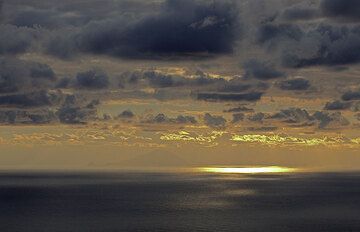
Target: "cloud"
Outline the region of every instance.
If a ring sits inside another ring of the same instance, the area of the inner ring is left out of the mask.
[[[232,123],[236,123],[244,120],[245,119],[245,115],[242,113],[235,113],[237,114],[233,114],[233,118]]]
[[[231,108],[227,110],[224,110],[225,113],[229,113],[244,112],[250,112],[254,111],[254,110],[245,106],[238,106],[240,107]]]
[[[214,116],[208,113],[207,112],[204,116],[204,121],[206,125],[210,127],[217,128],[222,129],[220,128],[225,128],[227,120],[221,116]]]
[[[314,114],[310,115],[306,110],[298,108],[288,108],[290,109],[285,109],[269,117],[269,119],[273,119],[280,120],[285,123],[292,124],[297,124],[294,126],[299,127],[317,125],[318,129],[337,128],[347,126],[351,123],[339,112],[335,112],[331,113],[327,112],[317,111]]]
[[[117,118],[122,119],[131,119],[135,117],[135,115],[132,111],[128,110],[126,110],[124,111],[117,116]]]
[[[264,23],[259,26],[256,35],[256,41],[268,52],[277,57],[279,53],[283,66],[293,68],[298,68],[317,65],[328,65],[326,66],[353,64],[360,62],[360,56],[358,51],[360,47],[360,30],[358,25],[354,24],[346,24],[344,25],[334,24],[325,20],[323,23],[316,23],[312,26],[306,26],[295,23],[281,23],[276,22]]]
[[[320,16],[318,9],[314,8],[299,6],[294,6],[289,8],[288,8],[281,12],[280,19],[286,21],[293,21],[306,20],[310,20],[316,18]]]
[[[268,80],[287,76],[284,72],[279,71],[275,69],[274,65],[271,64],[266,62],[262,62],[255,59],[250,59],[252,60],[246,61],[243,65],[243,67],[245,71],[245,77],[248,78],[253,78],[263,80]]]
[[[233,93],[198,93],[197,95],[197,99],[199,100],[212,101],[247,101],[252,102],[260,100],[263,94],[262,92],[252,92],[248,93],[239,93],[241,94]]]
[[[0,109],[0,123],[42,124],[47,123],[57,122],[68,124],[75,124],[79,123],[83,124],[89,121],[93,121],[98,119],[96,107],[100,104],[98,100],[93,100],[89,102],[77,99],[77,97],[73,95],[65,95],[60,92],[54,92],[40,91],[24,94],[17,94],[2,96],[0,98]]]
[[[77,36],[77,45],[81,51],[96,54],[104,54],[117,57],[134,58],[175,57],[179,56],[192,57],[200,57],[204,56],[231,53],[235,42],[237,38],[237,32],[238,16],[237,7],[230,1],[213,1],[167,0],[163,5],[161,11],[155,14],[141,18],[137,20],[131,20],[121,17],[115,17],[111,19],[89,23]]]
[[[275,126],[264,126],[262,127],[247,127],[246,129],[249,131],[253,131],[270,132],[275,131],[279,128]]]
[[[0,24],[0,35],[1,33],[0,42],[0,55],[3,54],[17,54],[26,52],[31,47],[32,43],[35,38],[37,31],[33,29],[24,27],[17,27],[12,25]]]
[[[355,118],[359,121],[360,121],[360,113],[356,113],[358,114],[355,114]]]
[[[158,123],[175,124],[196,124],[197,122],[197,120],[192,116],[179,115],[175,118],[171,118],[162,113],[159,114],[155,116],[155,117],[151,115],[148,115],[144,122],[149,123]]]
[[[277,113],[272,115],[270,118],[273,119],[277,119],[282,121],[286,123],[295,123],[299,124],[308,122],[313,120],[313,119],[309,113],[306,110],[298,108],[290,108],[288,109],[284,109]]]
[[[196,117],[190,116],[186,116],[180,115],[174,120],[178,123],[183,124],[196,124],[197,122],[198,121],[194,118]]]
[[[66,60],[70,60],[78,56],[79,50],[77,43],[78,37],[77,39],[78,30],[80,29],[68,28],[63,28],[65,29],[61,29],[54,31],[48,35],[46,39],[45,38],[42,45],[44,48],[44,53]]]
[[[360,100],[360,91],[351,91],[344,93],[342,96],[342,100],[347,101],[356,100]]]
[[[61,89],[70,87],[71,83],[71,78],[67,77],[62,77],[64,78],[59,79],[56,84],[55,87],[56,88]]]
[[[321,9],[324,15],[328,17],[337,18],[342,18],[353,21],[359,21],[360,19],[360,2],[356,0],[322,0],[320,6]]]
[[[24,61],[16,58],[0,58],[0,93],[12,93],[20,91],[25,91],[38,90],[43,88],[48,89],[52,87],[56,78],[55,74],[51,67],[46,64],[39,63],[35,62]]]
[[[256,39],[257,43],[266,47],[267,48],[272,49],[277,48],[278,44],[281,43],[288,41],[298,41],[303,37],[304,33],[298,25],[292,24],[280,24],[267,23],[260,25],[256,33]]]
[[[54,72],[50,66],[46,64],[38,63],[33,63],[32,67],[30,67],[30,77],[36,79],[43,79],[56,80],[56,76]]]
[[[332,102],[327,102],[325,105],[324,109],[327,110],[346,110],[351,108],[352,107],[352,103],[350,102],[344,102],[337,100]]]
[[[280,82],[279,85],[280,89],[285,90],[306,90],[310,88],[310,86],[311,86],[309,81],[303,78],[292,78],[294,79],[285,80]]]
[[[318,126],[321,130],[322,129],[330,127],[341,127],[346,126],[350,124],[348,120],[339,112],[331,113],[325,112],[321,112],[317,111],[319,112],[315,112],[313,116],[315,119],[319,121],[319,124]]]
[[[148,116],[151,118],[146,121],[148,123],[168,123],[170,121],[168,117],[164,114],[161,113],[159,114],[154,117]]]
[[[217,91],[222,92],[230,92],[237,93],[246,91],[252,88],[253,86],[249,84],[239,83],[238,83],[235,81],[232,81],[228,82],[223,84],[225,85],[220,85],[217,89]]]
[[[183,85],[186,80],[182,77],[170,75],[168,75],[161,73],[153,71],[148,71],[143,73],[143,78],[148,81],[150,86],[155,87],[161,88],[170,87],[179,86]]]
[[[290,41],[283,46],[282,51],[282,62],[284,66],[295,68],[318,65],[341,65],[357,63],[360,61],[360,53],[358,52],[360,48],[360,26],[340,26],[321,24],[315,28],[304,33],[301,39]]]
[[[60,122],[66,124],[83,124],[89,121],[97,119],[98,117],[97,113],[97,109],[95,108],[94,103],[96,104],[99,102],[96,100],[91,102],[85,106],[80,105],[77,101],[76,97],[73,95],[68,95],[65,100],[65,101],[61,107],[60,107],[56,113]]]
[[[264,118],[265,120],[266,115],[264,113],[260,112],[250,115],[247,119],[250,121],[255,122],[263,122]]]
[[[4,95],[0,96],[0,106],[9,106],[23,108],[39,107],[50,106],[56,104],[60,100],[62,96],[57,93],[51,92],[49,92],[44,90],[42,91],[38,91],[27,93],[20,93]]]
[[[80,14],[75,14],[74,12],[60,11],[64,9],[58,8],[59,9],[51,8],[42,8],[37,9],[30,6],[23,9],[18,9],[15,14],[11,15],[13,16],[7,20],[9,24],[15,25],[19,27],[23,27],[34,28],[39,27],[48,29],[52,30],[65,27],[74,26],[72,27],[84,25],[88,21],[87,17]]]
[[[53,111],[44,109],[27,111],[28,110],[1,109],[0,112],[0,123],[3,124],[16,124],[20,123],[25,124],[44,124],[56,121],[58,119]]]
[[[76,86],[81,88],[92,89],[103,89],[109,87],[109,78],[105,72],[99,69],[93,69],[86,72],[82,72],[77,74],[76,79]]]
[[[3,0],[0,0],[0,23],[2,21],[3,7],[4,3]]]

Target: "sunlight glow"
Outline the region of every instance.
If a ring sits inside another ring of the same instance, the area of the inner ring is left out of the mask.
[[[292,168],[283,167],[275,166],[271,166],[267,167],[204,167],[197,169],[201,172],[216,173],[242,174],[251,174],[270,173],[285,173],[294,172],[298,169]]]

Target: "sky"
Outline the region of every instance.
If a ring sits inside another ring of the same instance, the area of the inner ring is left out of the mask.
[[[212,165],[274,165],[332,170],[353,170],[360,167],[360,1],[355,0],[136,0],[0,0],[0,169],[58,169],[146,167],[188,167]]]

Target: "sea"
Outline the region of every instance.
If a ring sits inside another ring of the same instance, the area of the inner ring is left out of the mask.
[[[353,172],[323,173],[242,174],[220,173],[120,171],[108,172],[76,172],[66,171],[50,172],[46,171],[36,172],[0,172],[0,232],[153,232],[190,232],[195,231],[230,232],[360,232],[360,173]]]

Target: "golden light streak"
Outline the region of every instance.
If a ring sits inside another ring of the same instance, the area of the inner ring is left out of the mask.
[[[342,137],[335,137],[329,138],[331,137],[313,138],[305,138],[289,136],[271,135],[262,135],[252,134],[250,135],[233,135],[230,141],[249,143],[257,143],[271,145],[302,145],[307,146],[330,145],[342,145],[348,143],[347,139]],[[351,140],[350,143],[355,143],[355,140]]]
[[[226,133],[222,131],[213,131],[210,133],[206,135],[198,134],[193,134],[193,135],[186,131],[180,131],[177,133],[164,133],[160,136],[160,140],[167,141],[189,141],[203,143],[209,143],[213,142],[220,137]]]
[[[297,171],[299,169],[285,167],[273,166],[270,166],[266,167],[206,167],[198,168],[197,170],[201,172],[213,173],[234,174],[259,174],[264,173],[262,174],[270,173],[268,174],[275,173],[288,173]]]

